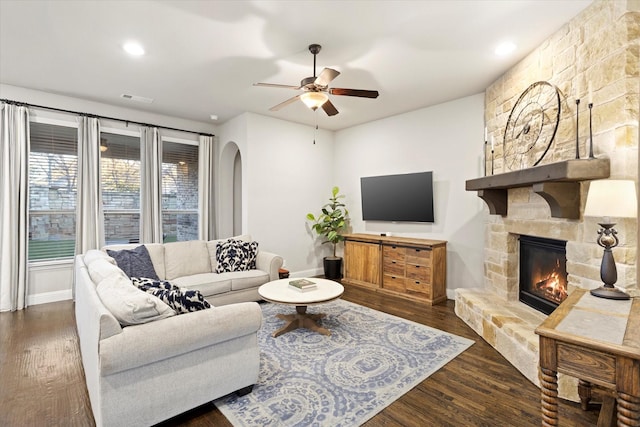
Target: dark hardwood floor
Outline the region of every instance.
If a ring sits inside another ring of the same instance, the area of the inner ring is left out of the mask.
[[[367,422],[365,427],[456,426],[540,426],[540,391],[455,315],[453,300],[431,307],[377,294],[351,287],[345,291],[344,299],[472,339],[476,342],[467,350]],[[72,301],[33,306],[15,313],[0,313],[0,426],[94,426],[84,379],[77,340]],[[163,426],[183,425],[188,426],[232,426],[212,404],[207,404],[165,422]],[[591,426],[597,424],[598,406],[583,412],[577,403],[560,401],[560,426]]]

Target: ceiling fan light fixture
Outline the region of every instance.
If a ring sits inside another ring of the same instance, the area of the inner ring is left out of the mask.
[[[327,94],[323,92],[319,92],[309,91],[311,92],[306,92],[300,95],[300,99],[304,102],[307,107],[315,111],[317,108],[321,107],[324,103],[328,101],[329,98]]]

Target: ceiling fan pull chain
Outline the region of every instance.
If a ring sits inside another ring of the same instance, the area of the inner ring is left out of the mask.
[[[313,145],[317,144],[316,143],[316,133],[318,129],[317,118],[317,108],[314,112],[315,120],[314,134],[313,139]]]

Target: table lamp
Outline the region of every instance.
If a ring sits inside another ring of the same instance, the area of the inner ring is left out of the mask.
[[[619,243],[617,232],[613,227],[616,223],[612,223],[610,217],[621,218],[637,216],[636,182],[628,180],[600,180],[591,182],[588,193],[584,216],[597,217],[602,217],[601,228],[598,232],[597,244],[604,248],[604,252],[601,264],[600,273],[604,285],[590,291],[592,295],[603,298],[624,300],[631,298],[628,294],[613,286],[617,280],[617,271],[612,251]]]

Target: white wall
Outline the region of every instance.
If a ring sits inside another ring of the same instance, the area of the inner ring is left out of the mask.
[[[220,130],[220,141],[223,147],[228,141],[234,141],[239,146],[243,161],[243,204],[244,208],[243,233],[251,234],[263,250],[283,255],[286,268],[295,276],[315,275],[322,273],[322,257],[328,253],[329,248],[321,247],[318,238],[311,233],[305,218],[308,212],[316,213],[328,199],[333,182],[333,132],[322,130],[314,131],[313,127],[297,124],[252,113],[246,113],[222,126]],[[241,128],[238,123],[246,123],[246,129]]]
[[[465,180],[482,176],[481,163],[484,134],[484,93],[465,98],[339,131],[335,134],[334,171],[333,180],[346,196],[353,232],[378,234],[384,232],[397,236],[403,236],[447,240],[447,286],[449,298],[453,298],[453,289],[478,287],[482,284],[484,235],[483,215],[484,205],[474,192],[465,192]],[[368,176],[416,172],[433,170],[434,184],[434,205],[435,223],[398,223],[362,221],[360,193],[360,177]]]

